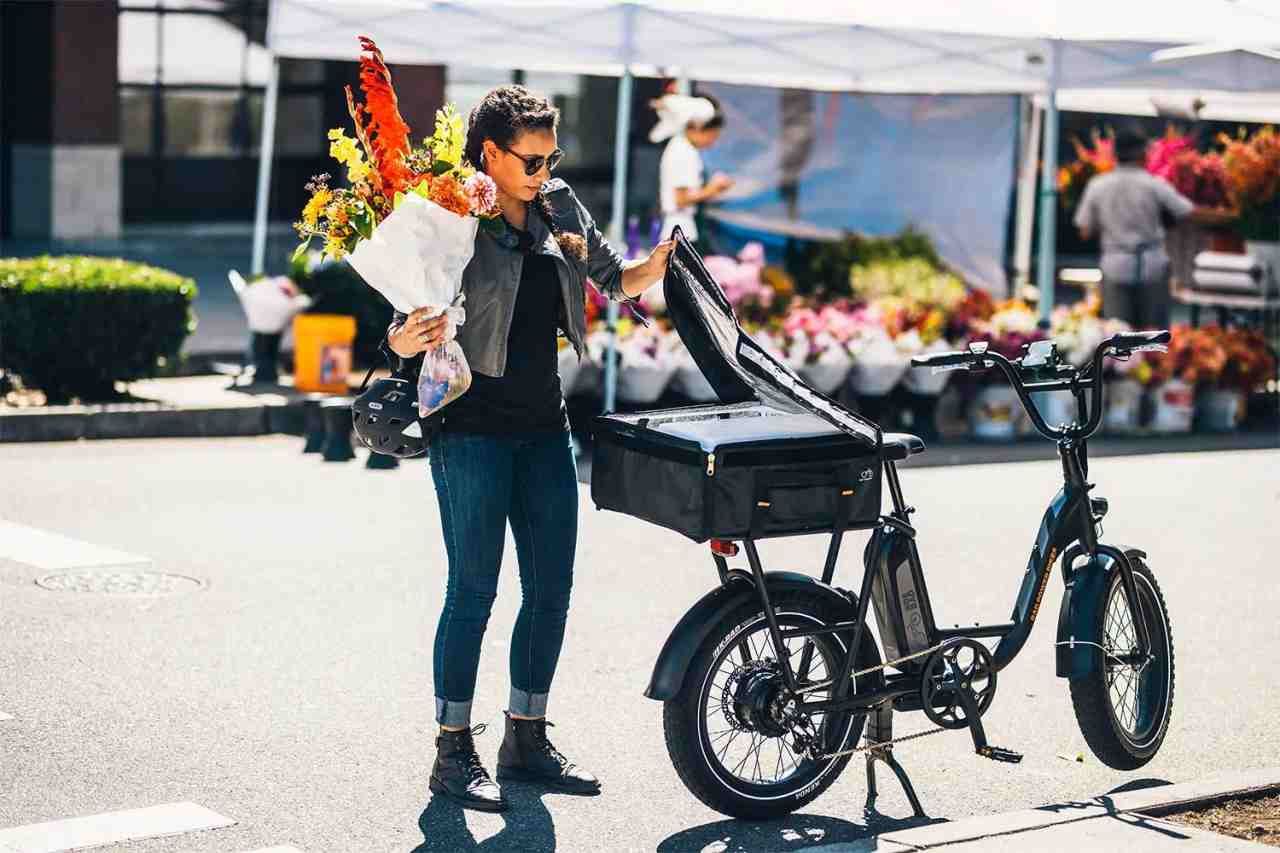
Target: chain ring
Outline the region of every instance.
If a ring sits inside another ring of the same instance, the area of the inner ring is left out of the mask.
[[[994,699],[997,677],[991,652],[986,646],[970,638],[959,638],[948,643],[930,655],[922,672],[920,689],[922,708],[928,718],[940,728],[954,730],[966,728],[970,725],[958,691],[966,691],[972,699],[979,718],[987,711]],[[966,650],[972,658],[967,660],[963,657]]]

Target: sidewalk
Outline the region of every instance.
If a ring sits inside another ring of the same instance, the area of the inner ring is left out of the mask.
[[[811,853],[859,853],[866,850],[893,853],[940,849],[952,853],[1035,851],[1078,853],[1085,851],[1124,851],[1128,853],[1162,853],[1176,850],[1197,853],[1208,851],[1266,851],[1267,846],[1197,829],[1159,818],[1190,804],[1201,804],[1238,795],[1280,789],[1280,768],[1222,774],[1196,782],[1161,786],[1099,796],[1089,800],[1053,804],[1027,810],[939,823],[886,833],[865,841],[810,848]]]
[[[230,375],[203,375],[143,380],[128,385],[134,402],[21,408],[0,406],[0,443],[114,438],[251,436],[277,433],[302,434],[302,404],[311,394],[293,390],[291,376],[282,376],[279,383],[233,388]],[[1264,429],[1220,434],[1207,433],[1097,438],[1089,444],[1092,458],[1140,454],[1280,448],[1280,430]],[[930,442],[929,451],[907,463],[912,468],[1005,462],[1055,459],[1054,445],[1036,437],[1008,443],[971,441]],[[363,369],[348,376],[352,395],[364,375]],[[590,457],[587,453],[581,461],[582,480],[589,481]]]

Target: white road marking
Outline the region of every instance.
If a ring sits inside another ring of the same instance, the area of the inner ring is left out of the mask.
[[[113,812],[84,817],[66,819],[0,830],[0,853],[49,853],[125,842],[147,838],[167,836],[234,825],[235,821],[194,803],[180,802],[151,807]]]
[[[15,718],[11,715],[0,711],[0,721],[10,720]]]
[[[0,557],[42,569],[63,569],[150,564],[151,560],[147,557],[100,546],[36,528],[0,519]]]

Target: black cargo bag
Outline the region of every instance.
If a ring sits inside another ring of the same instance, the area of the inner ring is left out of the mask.
[[[814,390],[742,331],[721,288],[706,270],[696,252],[676,228],[676,244],[663,286],[668,312],[686,346],[722,403],[595,418],[591,495],[597,507],[626,513],[681,533],[695,540],[758,538],[874,526],[880,514],[882,433],[877,427]]]

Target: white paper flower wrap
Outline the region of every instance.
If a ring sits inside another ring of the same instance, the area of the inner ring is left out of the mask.
[[[448,314],[445,342],[425,353],[418,381],[419,415],[426,417],[456,399],[471,386],[471,373],[465,356],[454,338],[457,327],[465,322],[462,287],[462,274],[472,257],[479,220],[470,216],[459,216],[415,194],[408,194],[377,227],[370,238],[360,241],[346,259],[368,284],[386,297],[395,309],[406,314],[421,308],[433,308],[432,315]]]

